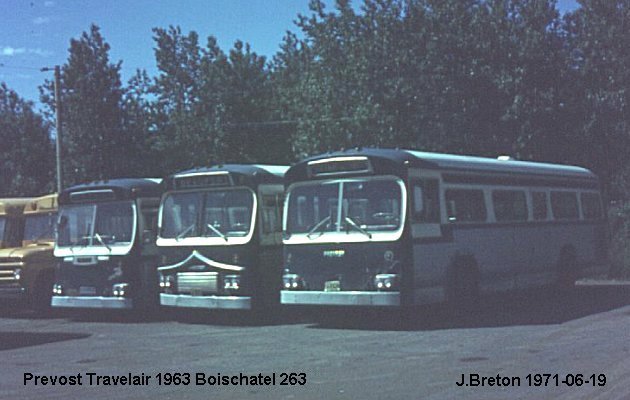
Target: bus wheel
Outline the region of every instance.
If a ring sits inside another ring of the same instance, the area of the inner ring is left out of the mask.
[[[45,271],[40,273],[35,282],[32,288],[33,289],[30,300],[32,309],[38,314],[42,315],[47,314],[51,311],[51,305],[52,289],[54,282],[54,271]]]
[[[578,270],[579,268],[574,248],[571,246],[564,246],[561,251],[557,266],[557,271],[556,286],[563,291],[569,291],[575,288],[575,282],[578,277]]]
[[[137,292],[133,298],[134,304],[132,314],[133,315],[142,319],[150,319],[162,313],[159,306],[159,296],[157,271],[155,267],[148,263],[144,263],[141,267],[141,273],[140,280],[137,284]]]
[[[447,301],[452,308],[461,311],[470,311],[474,309],[479,299],[479,281],[477,268],[470,264],[453,268],[448,281],[447,292]]]

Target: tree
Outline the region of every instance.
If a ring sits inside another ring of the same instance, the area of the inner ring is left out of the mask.
[[[160,74],[156,79],[153,91],[156,96],[156,132],[153,143],[157,152],[168,156],[168,168],[170,172],[189,167],[228,162],[282,162],[289,159],[288,142],[278,131],[272,120],[274,113],[270,75],[265,58],[254,53],[248,44],[237,41],[227,56],[219,47],[214,37],[208,38],[206,47],[200,47],[195,31],[184,36],[178,26],[165,29],[154,29],[156,45],[156,58]]]
[[[64,180],[66,185],[93,180],[119,177],[136,174],[140,156],[135,151],[134,141],[124,129],[124,120],[122,104],[123,90],[120,79],[121,62],[113,64],[109,61],[109,44],[105,41],[96,25],[92,25],[89,32],[84,32],[79,39],[71,39],[68,62],[61,67],[61,85],[63,133],[63,158]],[[54,112],[55,108],[52,82],[47,80],[40,89],[42,102],[47,105],[50,113]]]
[[[566,17],[567,45],[569,49],[572,85],[568,106],[573,112],[575,124],[574,134],[571,138],[574,150],[573,158],[591,167],[601,176],[613,198],[627,197],[630,192],[629,170],[626,163],[630,148],[630,114],[628,93],[630,89],[630,71],[625,67],[630,61],[630,52],[626,44],[630,39],[630,31],[628,23],[630,19],[630,1],[626,0],[606,1],[602,0],[583,0],[579,9]]]
[[[22,99],[12,90],[7,87],[5,83],[0,83],[0,143],[4,144],[0,149],[0,196],[4,197],[41,195],[53,191],[54,149],[50,137],[50,126],[43,118],[33,110],[33,104]]]

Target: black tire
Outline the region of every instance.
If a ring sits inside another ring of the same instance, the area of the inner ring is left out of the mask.
[[[140,279],[138,283],[138,291],[133,298],[134,307],[133,314],[139,316],[146,318],[149,318],[158,314],[160,308],[159,297],[159,282],[156,267],[148,263],[144,263],[141,268]]]
[[[557,267],[556,287],[564,292],[570,291],[575,288],[575,282],[578,278],[579,267],[575,250],[572,246],[567,246],[562,249],[558,260]]]
[[[32,309],[39,315],[47,315],[51,313],[52,309],[51,304],[52,290],[54,282],[54,271],[44,271],[39,274],[33,286],[30,300]]]

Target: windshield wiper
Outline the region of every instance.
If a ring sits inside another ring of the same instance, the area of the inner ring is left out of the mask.
[[[358,224],[349,217],[345,217],[345,222],[347,222],[349,226],[351,226],[360,232],[364,234],[369,238],[371,239],[372,238],[372,234],[367,231],[359,226]]]
[[[331,220],[331,217],[330,216],[326,216],[325,218],[320,221],[308,232],[306,236],[310,239],[312,234],[316,232],[320,227],[324,226],[324,224]]]
[[[185,236],[185,235],[191,231],[192,231],[195,226],[195,223],[194,223],[188,227],[178,234],[175,239],[178,240]]]
[[[206,226],[215,233],[221,237],[227,242],[228,241],[228,237],[218,229],[212,225],[208,223]]]
[[[107,250],[111,253],[112,250],[111,250],[110,246],[107,245],[99,233],[95,232],[93,237],[97,239],[103,246],[107,248]]]

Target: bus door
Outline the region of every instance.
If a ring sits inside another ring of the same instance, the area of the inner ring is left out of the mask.
[[[448,261],[449,248],[452,244],[452,237],[449,226],[441,224],[445,219],[445,212],[440,205],[443,204],[440,173],[436,171],[410,171],[408,184],[409,208],[409,220],[411,229],[413,277],[416,303],[422,303],[436,299],[441,300],[442,293],[433,293],[430,288],[438,288],[443,280],[444,268]]]
[[[258,203],[257,216],[260,247],[254,250],[257,255],[257,260],[254,273],[257,284],[258,302],[270,306],[279,302],[279,289],[282,279],[282,207],[284,200],[284,185],[272,185],[260,184],[257,191]]]

